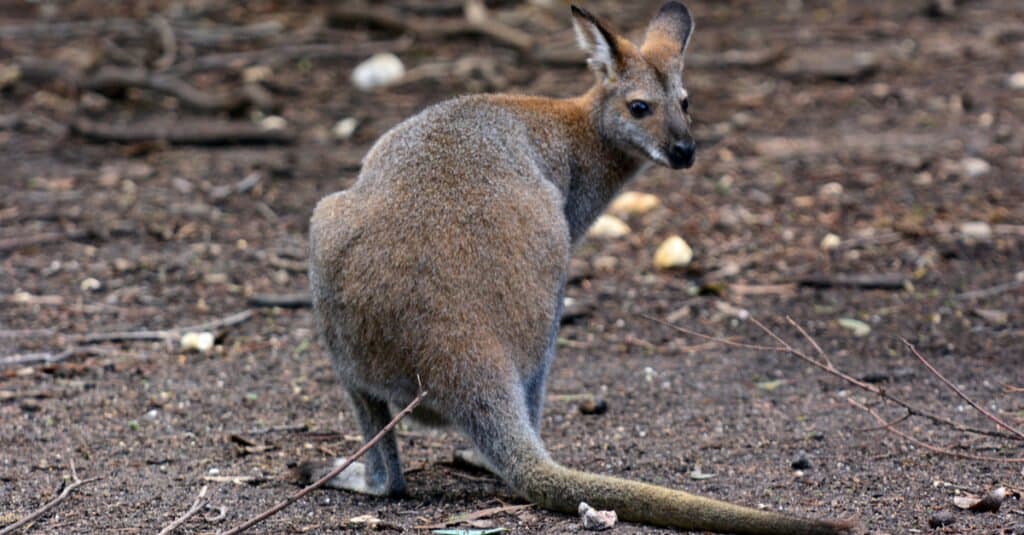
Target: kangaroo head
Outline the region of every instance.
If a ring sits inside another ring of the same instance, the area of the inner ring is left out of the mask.
[[[658,164],[675,168],[690,167],[694,162],[696,145],[690,133],[690,126],[688,95],[683,82],[684,53],[694,26],[690,11],[683,3],[671,1],[665,4],[650,22],[643,43],[639,47],[609,29],[607,25],[588,12],[572,5],[573,22],[578,42],[589,55],[588,64],[598,77],[596,120],[601,134],[627,152],[638,153]]]

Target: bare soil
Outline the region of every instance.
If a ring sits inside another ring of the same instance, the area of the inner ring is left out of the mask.
[[[740,343],[775,345],[751,317],[811,356],[815,349],[785,320],[789,316],[813,337],[836,366],[934,413],[989,432],[997,429],[931,375],[899,340],[904,337],[973,399],[1018,428],[1024,427],[1024,92],[1011,86],[1012,73],[1024,69],[1024,10],[1013,1],[956,2],[952,15],[931,16],[924,2],[691,2],[698,23],[686,76],[700,149],[696,167],[687,171],[652,169],[629,186],[659,196],[661,208],[625,219],[633,231],[623,239],[588,239],[576,252],[568,295],[574,301],[550,383],[543,435],[555,458],[569,466],[671,486],[747,505],[823,517],[858,517],[868,533],[930,533],[929,518],[951,511],[953,522],[938,533],[1024,533],[1022,441],[959,430],[913,415],[783,352],[732,347],[679,333],[649,316]],[[319,197],[352,184],[361,156],[386,129],[433,102],[473,91],[508,91],[561,96],[580,94],[593,80],[582,65],[546,65],[486,36],[399,35],[396,30],[331,18],[332,3],[115,3],[82,0],[60,4],[6,2],[0,22],[0,67],[32,57],[63,61],[88,73],[103,64],[152,66],[163,54],[153,16],[160,13],[179,37],[170,72],[196,57],[305,44],[335,45],[342,53],[274,60],[260,83],[275,102],[265,113],[284,117],[296,142],[222,146],[94,142],[66,128],[78,116],[110,124],[143,119],[261,119],[252,107],[233,111],[187,110],[175,98],[144,88],[92,93],[59,75],[0,83],[0,244],[0,512],[0,525],[11,523],[57,495],[74,465],[82,478],[97,477],[31,526],[36,533],[155,533],[188,509],[202,486],[208,486],[211,507],[183,525],[178,533],[209,533],[238,524],[297,489],[288,474],[296,462],[352,452],[362,443],[305,308],[256,308],[248,321],[221,329],[210,353],[182,352],[175,333],[163,341],[84,342],[80,336],[117,331],[164,330],[199,324],[248,309],[253,294],[302,292],[308,216]],[[457,436],[406,427],[400,436],[410,485],[407,499],[384,499],[320,490],[252,530],[261,533],[327,533],[351,529],[350,518],[373,514],[390,529],[410,529],[505,503],[521,503],[499,480],[451,464],[452,452],[467,443]],[[567,8],[551,12],[506,1],[491,4],[495,18],[542,40],[545,50],[572,49]],[[367,93],[351,87],[350,71],[373,52],[395,50],[411,71],[405,83]],[[580,531],[575,517],[528,509],[478,522],[522,534]],[[586,5],[638,39],[658,2],[593,2]],[[245,65],[241,60],[181,77],[202,90],[238,92]],[[656,246],[677,233],[696,251],[693,265],[664,272],[651,267]],[[959,511],[952,498],[1009,486],[1011,495],[996,514]],[[1017,457],[1017,463],[959,458],[929,451],[890,432],[849,399],[868,404],[908,436],[965,456]],[[888,289],[813,284],[812,278],[891,274],[906,282]],[[421,18],[460,20],[459,3],[410,3]],[[336,140],[330,129],[346,116],[360,120],[351,139]],[[578,401],[589,394],[608,403],[604,415],[581,414]],[[136,24],[135,34],[117,31],[72,21]],[[270,33],[239,37],[239,26],[270,23]],[[858,336],[839,319],[862,321],[871,330]],[[244,192],[234,186],[254,172],[260,180]],[[661,531],[622,523],[617,533]],[[820,244],[830,232],[840,238],[835,249]]]

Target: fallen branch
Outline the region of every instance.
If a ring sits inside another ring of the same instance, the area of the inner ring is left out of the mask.
[[[248,298],[248,305],[256,307],[304,308],[312,306],[311,298],[310,294],[303,292],[304,293],[282,294],[256,294]]]
[[[19,354],[12,355],[0,358],[0,369],[18,366],[29,366],[39,364],[52,364],[61,362],[75,354],[75,350],[71,349],[67,349],[59,353],[45,352],[39,352]]]
[[[72,124],[72,130],[85,138],[93,141],[125,143],[164,142],[175,144],[208,145],[252,144],[292,144],[296,139],[296,134],[288,128],[266,128],[258,124],[246,121],[178,120],[172,123],[156,123],[106,124],[78,117]]]
[[[206,494],[208,488],[205,484],[200,490],[198,495],[190,509],[178,518],[161,530],[158,535],[168,535],[181,526],[206,506],[208,502]]]
[[[796,281],[801,286],[813,288],[823,288],[842,287],[868,289],[904,290],[909,278],[902,274],[894,273],[892,274],[875,274],[825,275],[807,276]]]
[[[117,332],[94,333],[73,337],[71,337],[71,342],[85,344],[104,342],[135,341],[175,341],[182,335],[189,332],[208,331],[234,326],[249,320],[253,315],[253,310],[245,310],[226,317],[192,326],[163,330],[115,331]]]
[[[917,348],[906,339],[901,337],[900,340],[925,367],[959,397],[969,404],[976,410],[998,426],[1003,428],[1015,435],[1024,441],[1024,432],[1017,429],[986,409],[964,393],[964,392],[944,376],[923,356],[918,352]]]
[[[319,488],[338,475],[380,441],[397,425],[400,420],[413,411],[428,393],[421,390],[419,394],[382,429],[343,463],[315,482],[293,494],[286,499],[253,518],[234,528],[223,532],[218,532],[218,535],[234,535],[246,530],[282,510],[301,498],[313,490]]]
[[[73,460],[70,463],[70,467],[72,479],[68,485],[64,487],[60,494],[55,498],[33,512],[15,522],[0,529],[0,535],[6,535],[12,533],[34,521],[58,505],[63,501],[77,488],[88,483],[102,479],[99,477],[95,477],[83,480],[78,477]]]
[[[82,89],[100,92],[120,91],[129,88],[142,88],[166,94],[175,98],[185,106],[196,110],[209,112],[224,111],[236,111],[249,106],[260,107],[269,103],[263,102],[253,102],[244,91],[234,94],[225,92],[213,93],[198,89],[175,75],[163,73],[154,73],[142,68],[129,68],[113,66],[104,66],[98,72],[81,83]]]

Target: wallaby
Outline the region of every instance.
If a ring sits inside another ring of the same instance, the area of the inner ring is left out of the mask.
[[[572,6],[574,30],[598,82],[582,96],[563,100],[512,95],[473,95],[442,102],[399,124],[381,137],[365,157],[359,178],[350,189],[324,197],[312,215],[310,280],[316,323],[339,377],[349,393],[362,433],[368,439],[391,420],[391,407],[407,405],[422,388],[430,392],[413,417],[451,426],[468,436],[485,464],[523,497],[550,511],[575,512],[581,501],[616,512],[625,520],[681,529],[754,534],[820,534],[845,532],[852,522],[802,519],[738,506],[661,487],[569,469],[553,461],[542,444],[540,429],[547,374],[554,355],[570,256],[574,246],[622,186],[650,162],[677,169],[693,165],[696,147],[689,130],[688,97],[683,81],[683,55],[694,27],[691,13],[681,2],[666,3],[649,24],[643,44],[638,48],[585,10]],[[401,495],[407,489],[393,432],[368,452],[365,464],[356,463],[331,482],[334,486],[377,495]]]

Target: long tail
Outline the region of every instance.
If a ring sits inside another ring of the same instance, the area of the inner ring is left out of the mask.
[[[728,503],[654,485],[578,471],[563,467],[544,457],[535,462],[513,465],[509,477],[510,483],[528,499],[549,510],[574,513],[582,500],[600,509],[613,509],[623,520],[679,529],[755,535],[829,535],[849,532],[856,526],[856,522],[806,519],[734,505]]]

